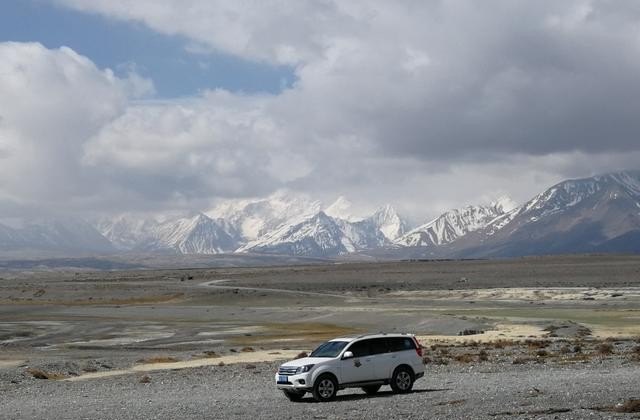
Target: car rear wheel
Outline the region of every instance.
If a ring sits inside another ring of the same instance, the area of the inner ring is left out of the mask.
[[[297,402],[301,401],[305,394],[305,392],[292,391],[288,390],[282,390],[285,395],[290,401]]]
[[[368,386],[362,387],[362,390],[368,395],[374,395],[378,392],[381,387],[381,385],[370,385],[372,386]]]
[[[336,396],[338,388],[337,382],[333,376],[329,375],[322,375],[315,381],[312,392],[315,400],[320,402],[324,402],[333,400]]]
[[[403,366],[399,366],[394,372],[392,376],[390,385],[392,389],[395,393],[406,393],[411,391],[414,381],[414,374],[410,368]]]

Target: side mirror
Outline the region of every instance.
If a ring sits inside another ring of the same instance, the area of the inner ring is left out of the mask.
[[[343,354],[342,359],[346,359],[353,358],[354,356],[354,355],[351,351],[347,351]]]

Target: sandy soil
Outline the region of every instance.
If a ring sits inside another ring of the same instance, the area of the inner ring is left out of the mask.
[[[126,369],[119,369],[99,372],[85,373],[74,377],[63,379],[66,381],[78,381],[94,379],[145,372],[150,372],[166,370],[175,370],[209,366],[219,366],[231,364],[283,361],[294,359],[303,350],[284,350],[280,351],[254,351],[222,356],[181,361],[171,362],[163,362],[138,364]]]

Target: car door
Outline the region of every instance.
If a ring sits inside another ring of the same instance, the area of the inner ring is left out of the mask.
[[[371,340],[373,341],[371,346],[372,350],[372,360],[374,367],[374,371],[375,379],[389,379],[391,375],[392,371],[395,367],[397,362],[397,355],[393,353],[391,347],[393,338],[378,338]]]
[[[353,353],[354,356],[350,358],[340,360],[341,383],[349,383],[371,381],[374,377],[374,367],[372,361],[371,352],[370,339],[366,339],[352,343],[345,351],[349,351]]]

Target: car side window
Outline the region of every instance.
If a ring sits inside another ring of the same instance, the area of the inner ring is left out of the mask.
[[[355,343],[351,345],[348,349],[350,351],[354,354],[354,357],[362,357],[371,355],[370,342],[373,340],[363,340]]]
[[[389,350],[388,344],[388,340],[385,338],[377,338],[371,340],[371,352],[373,355],[387,353]]]
[[[401,337],[397,338],[390,338],[390,345],[391,351],[396,352],[398,351],[411,350],[415,349],[413,342],[411,338],[406,338]]]

